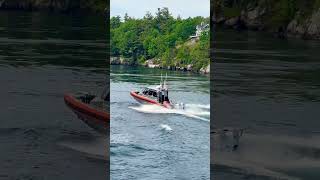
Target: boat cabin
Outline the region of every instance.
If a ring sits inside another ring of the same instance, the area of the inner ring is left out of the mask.
[[[163,103],[165,101],[169,101],[168,92],[168,90],[163,88],[155,88],[157,89],[150,88],[146,88],[142,90],[142,94],[146,96],[156,98],[159,103]]]
[[[145,89],[144,88],[142,92],[144,95],[151,96],[152,96],[156,98],[157,96],[158,98],[158,91],[156,89],[146,88]]]

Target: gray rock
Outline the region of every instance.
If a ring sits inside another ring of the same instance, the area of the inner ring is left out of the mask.
[[[144,64],[146,67],[153,68],[160,68],[160,64],[158,64],[156,63],[156,59],[148,59],[150,60],[146,60]]]
[[[188,64],[186,68],[187,71],[192,71],[193,69],[193,65],[192,64]]]
[[[236,25],[239,19],[239,17],[235,17],[231,18],[225,21],[225,25],[230,26],[231,26],[231,27]]]
[[[310,19],[307,30],[307,34],[310,36],[315,38],[318,39],[320,38],[320,9],[314,13],[313,14]]]
[[[210,63],[207,67],[203,67],[200,69],[200,73],[206,74],[210,73]]]
[[[113,65],[120,65],[121,64],[120,57],[110,57],[110,64]]]

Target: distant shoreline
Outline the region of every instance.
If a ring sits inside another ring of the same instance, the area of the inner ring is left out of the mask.
[[[214,8],[214,13],[211,21],[214,25],[232,28],[238,31],[243,31],[248,30],[268,32],[274,34],[274,36],[283,39],[291,37],[296,37],[302,39],[320,40],[320,1],[309,2],[300,0],[294,1],[285,0],[272,3],[263,0],[242,2],[222,0],[220,1],[216,1],[210,5]]]
[[[190,69],[186,68],[188,67],[184,67],[172,66],[164,67],[158,64],[148,64],[147,60],[145,64],[135,64],[129,63],[129,62],[124,60],[124,58],[116,57],[110,57],[110,65],[114,65],[131,66],[139,66],[148,68],[153,69],[163,69],[172,71],[189,72],[199,74],[209,75],[210,73],[210,65],[202,71],[197,71]],[[123,60],[120,60],[121,59]]]

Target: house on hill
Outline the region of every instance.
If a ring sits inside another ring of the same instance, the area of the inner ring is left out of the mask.
[[[191,36],[190,35],[190,40],[195,42],[196,41],[198,40],[202,33],[207,32],[208,32],[210,27],[209,24],[205,24],[204,22],[201,22],[201,24],[196,26],[196,34]]]

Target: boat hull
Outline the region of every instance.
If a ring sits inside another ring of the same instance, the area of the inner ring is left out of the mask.
[[[97,109],[83,102],[78,99],[73,95],[69,94],[65,94],[67,95],[64,95],[64,100],[66,104],[78,117],[80,119],[84,122],[89,126],[99,132],[103,134],[107,134],[109,132],[110,122],[110,114],[105,111]]]
[[[131,91],[130,94],[134,99],[141,103],[146,104],[152,104],[157,105],[170,109],[172,109],[172,106],[170,102],[166,101],[165,101],[162,103],[157,102],[157,101],[141,95],[137,92],[135,91]]]

